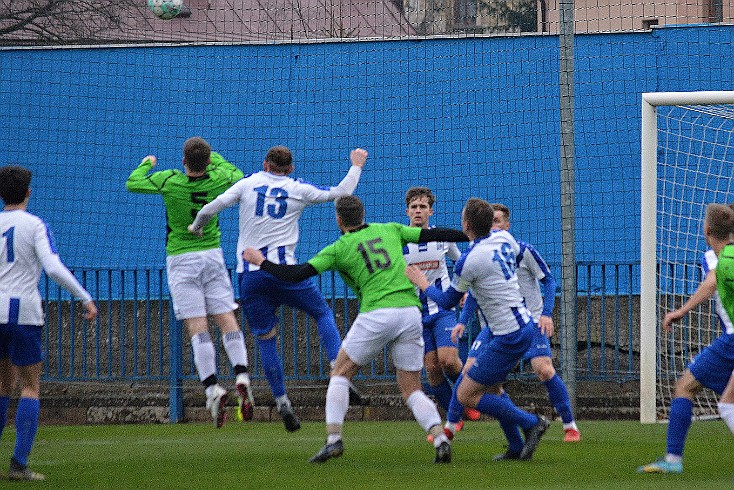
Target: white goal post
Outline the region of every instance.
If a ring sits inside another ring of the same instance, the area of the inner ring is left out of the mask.
[[[660,383],[672,383],[677,367],[705,344],[707,337],[717,328],[711,326],[716,322],[711,320],[701,320],[703,313],[687,321],[696,322],[713,331],[705,336],[698,330],[684,340],[688,345],[676,346],[661,333],[662,316],[673,307],[679,307],[684,297],[693,293],[688,284],[681,286],[690,277],[693,285],[695,276],[688,258],[694,254],[694,243],[700,248],[697,252],[699,258],[705,250],[699,231],[704,207],[709,202],[733,203],[734,188],[728,188],[734,178],[734,147],[730,155],[723,148],[727,142],[734,145],[734,91],[642,93],[642,135],[641,136],[640,420],[643,424],[665,418],[664,403],[669,398],[660,394]],[[662,130],[658,127],[659,111],[678,110],[689,115],[676,116],[665,135],[666,142],[677,131],[681,133],[679,142],[660,146],[658,140]],[[662,359],[660,351],[668,349],[681,359]],[[661,246],[661,235],[677,235]],[[666,166],[662,184],[658,174],[659,167]],[[671,254],[670,262],[661,260],[661,253]],[[661,271],[678,270],[661,279]],[[675,209],[673,214],[659,208],[669,206]],[[661,284],[671,288],[661,292]],[[680,151],[680,156],[665,154]],[[680,228],[670,232],[672,226]]]

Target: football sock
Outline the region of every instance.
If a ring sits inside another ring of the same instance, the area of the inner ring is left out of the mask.
[[[40,407],[40,400],[31,398],[21,398],[18,403],[15,421],[16,433],[16,440],[13,458],[23,466],[27,465],[27,461],[37,432]]]
[[[321,345],[327,354],[327,358],[331,361],[335,360],[341,347],[341,337],[338,329],[336,325],[333,313],[330,309],[326,308],[326,311],[316,317],[317,328]]]
[[[200,380],[203,381],[216,373],[215,349],[212,341],[209,332],[202,332],[191,337],[191,344],[194,355],[194,360]]]
[[[682,457],[687,433],[692,421],[692,410],[693,404],[691,400],[681,397],[672,399],[670,406],[669,423],[667,433],[667,454],[675,456]]]
[[[431,394],[433,394],[436,399],[439,406],[448,411],[453,391],[446,378],[444,378],[441,384],[435,386],[431,386]]]
[[[228,332],[223,335],[222,342],[230,362],[232,366],[248,366],[248,357],[243,334],[240,330],[234,331]]]
[[[477,405],[476,409],[483,413],[490,415],[501,421],[518,425],[523,429],[530,429],[538,423],[538,417],[523,410],[514,405],[509,396],[499,396],[492,394],[484,394]]]
[[[464,410],[464,406],[459,402],[456,395],[456,391],[461,382],[463,378],[463,374],[460,374],[454,386],[452,393],[451,399],[449,403],[446,416],[447,416],[447,422],[455,424],[459,422],[462,418]]]
[[[426,433],[434,426],[441,424],[441,418],[435,404],[420,390],[416,390],[407,397],[406,403],[412,412],[416,420]]]
[[[274,397],[284,396],[286,392],[284,380],[284,373],[282,363],[278,354],[276,342],[276,336],[269,339],[259,339],[257,340],[260,351],[261,366],[269,384]]]
[[[567,389],[565,385],[559,376],[556,373],[552,378],[544,382],[543,382],[548,392],[549,399],[557,412],[561,417],[564,424],[569,424],[574,420],[571,407],[570,400]]]
[[[518,425],[504,419],[499,419],[500,426],[508,442],[508,451],[515,454],[519,454],[522,451],[524,444]],[[502,398],[510,399],[507,393],[503,391]]]
[[[6,396],[2,396],[0,399],[0,438],[2,435],[3,430],[7,423],[7,413],[10,401],[10,397]]]
[[[721,417],[725,422],[732,433],[734,434],[734,404],[730,403],[726,403],[720,402],[718,405],[719,412]]]
[[[326,396],[325,412],[326,416],[325,420],[327,425],[332,424],[342,425],[349,407],[349,382],[348,378],[341,376],[334,376],[330,378]]]

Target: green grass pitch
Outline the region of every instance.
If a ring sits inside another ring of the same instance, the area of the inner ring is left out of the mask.
[[[562,443],[561,423],[553,422],[531,462],[491,462],[492,455],[505,451],[499,425],[492,421],[468,423],[463,431],[457,434],[453,447],[453,462],[448,465],[433,465],[434,449],[415,422],[347,422],[344,433],[345,451],[343,456],[318,465],[306,461],[324,442],[324,425],[316,422],[304,423],[300,431],[287,434],[280,423],[241,423],[232,420],[219,430],[208,424],[90,426],[41,426],[30,459],[30,468],[46,474],[47,482],[33,484],[33,488],[158,488],[349,489],[395,488],[400,490],[450,488],[640,488],[734,488],[734,468],[731,463],[733,437],[722,421],[694,422],[689,433],[683,475],[642,475],[635,472],[637,466],[653,460],[664,453],[666,425],[647,425],[626,421],[588,421],[579,423],[584,438],[579,444]],[[0,453],[8,462],[14,443],[14,430],[7,427],[0,442]],[[15,487],[10,482],[0,479],[0,487]]]

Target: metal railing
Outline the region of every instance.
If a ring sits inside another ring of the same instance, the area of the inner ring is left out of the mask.
[[[95,298],[99,311],[97,319],[92,322],[84,321],[77,303],[46,277],[42,282],[46,312],[44,381],[169,381],[171,393],[171,419],[182,413],[182,385],[184,380],[198,380],[189,341],[180,322],[175,320],[166,285],[164,269],[75,270],[77,277]],[[619,381],[639,378],[639,294],[634,292],[635,278],[639,273],[639,263],[578,262],[578,291],[576,308],[577,328],[577,380]],[[315,322],[306,315],[287,307],[281,307],[279,328],[280,350],[287,380],[294,382],[328,379],[329,364],[319,344]],[[357,301],[334,273],[318,277],[319,284],[332,308],[343,336],[359,310]],[[394,370],[385,351],[359,373],[359,377],[368,382],[393,378]],[[252,379],[265,379],[260,366],[259,353],[251,335],[246,335]],[[225,379],[234,376],[223,351],[219,332],[213,328],[219,374]],[[528,363],[522,363],[513,376],[522,378],[532,377]],[[554,342],[553,349],[557,364],[562,364],[558,342]],[[468,333],[462,352],[470,345],[475,332]],[[237,312],[243,331],[248,332],[243,316]],[[553,317],[559,318],[557,306]]]

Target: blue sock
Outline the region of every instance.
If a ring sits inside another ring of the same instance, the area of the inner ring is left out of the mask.
[[[270,386],[273,396],[277,398],[286,394],[284,379],[284,372],[281,360],[279,356],[276,341],[276,337],[264,340],[260,339],[257,340],[260,351],[261,366],[264,373]]]
[[[508,451],[515,454],[519,454],[522,451],[524,444],[518,425],[502,418],[499,422],[502,430],[509,444]],[[512,404],[506,392],[502,392],[502,397],[507,399]]]
[[[492,394],[484,394],[481,398],[476,408],[481,412],[494,417],[500,421],[518,425],[523,429],[530,429],[538,423],[538,417],[523,410],[514,405],[509,396],[499,396]]]
[[[460,403],[459,403],[456,395],[456,391],[461,382],[463,378],[463,374],[460,374],[454,386],[452,393],[451,399],[448,406],[447,411],[447,421],[451,423],[458,423],[462,418],[464,410],[464,406]]]
[[[21,398],[18,403],[15,422],[16,430],[16,442],[13,457],[17,462],[24,466],[27,465],[27,461],[37,432],[40,407],[40,402],[38,399],[26,398]]]
[[[0,399],[0,438],[2,435],[3,430],[7,423],[7,413],[10,401],[10,397],[6,396],[2,396]]]
[[[336,324],[333,314],[330,309],[328,311],[316,318],[318,332],[320,339],[320,344],[325,351],[330,362],[335,360],[341,346],[341,337]]]
[[[686,398],[679,397],[672,400],[670,407],[669,423],[667,433],[667,452],[671,454],[681,456],[682,458],[687,433],[692,421],[692,409],[693,405],[692,401]]]
[[[450,403],[452,396],[453,391],[447,380],[444,378],[443,382],[436,386],[431,386],[431,391],[438,403],[442,408],[448,412]]]
[[[543,383],[547,389],[549,398],[557,413],[561,416],[563,423],[570,423],[574,420],[570,403],[570,399],[565,385],[559,376],[556,374],[550,379],[544,382]]]

